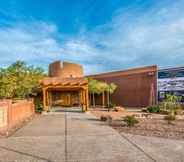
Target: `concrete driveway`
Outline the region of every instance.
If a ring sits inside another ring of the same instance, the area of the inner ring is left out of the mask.
[[[35,119],[19,130],[12,136],[8,138],[0,139],[0,162],[13,162],[11,161],[22,162],[56,162],[107,162],[134,162],[143,161],[147,162],[152,161],[169,162],[180,162],[184,161],[184,141],[170,140],[158,138],[145,137],[125,134],[121,135],[111,128],[96,120],[96,118],[90,114],[86,114],[77,112],[63,112],[54,114],[43,115]]]

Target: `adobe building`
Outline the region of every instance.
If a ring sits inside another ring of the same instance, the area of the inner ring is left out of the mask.
[[[41,83],[43,92],[43,102],[44,110],[47,111],[56,106],[69,106],[67,107],[75,106],[81,106],[83,111],[87,111],[88,107],[88,84],[87,80],[84,79],[83,74],[83,67],[80,65],[72,63],[66,62],[57,61],[49,65],[49,75],[43,79]]]
[[[104,73],[93,75],[87,76],[94,79],[103,81],[107,83],[111,83],[112,82],[116,84],[117,85],[117,89],[112,96],[112,103],[114,103],[118,105],[129,107],[145,107],[156,103],[157,101],[157,66],[149,66],[145,67],[137,68],[121,71],[119,71]],[[96,96],[97,100],[97,104],[101,104],[101,101],[98,96]]]
[[[47,111],[51,108],[57,106],[69,106],[67,107],[75,106],[81,106],[83,111],[87,111],[89,105],[88,90],[88,81],[84,78],[83,69],[82,65],[66,62],[57,61],[50,64],[49,67],[49,72],[48,77],[44,78],[41,83],[43,91],[43,100],[44,110]],[[148,66],[144,67],[120,71],[110,72],[87,76],[94,79],[103,81],[107,83],[115,83],[117,86],[117,90],[113,94],[111,98],[114,104],[129,107],[145,107],[157,103],[157,66]],[[100,96],[96,95],[96,105],[102,105]]]

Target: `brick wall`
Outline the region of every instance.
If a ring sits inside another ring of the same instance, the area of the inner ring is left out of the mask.
[[[49,66],[49,76],[52,77],[70,78],[73,77],[83,77],[83,67],[81,65],[67,62],[56,61],[56,62],[51,63]]]
[[[34,102],[33,99],[29,99],[31,100],[25,100],[17,101],[16,103],[12,103],[12,100],[0,100],[0,128],[1,130],[8,129],[14,127],[18,124],[23,121],[29,117],[31,117],[35,112]]]

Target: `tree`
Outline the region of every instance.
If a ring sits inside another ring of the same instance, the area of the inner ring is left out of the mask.
[[[179,96],[167,94],[166,96],[166,100],[165,98],[164,102],[162,102],[161,107],[162,110],[166,112],[170,115],[173,116],[175,115],[177,111],[181,109],[181,107],[179,103],[181,101],[181,97]]]
[[[117,88],[117,85],[113,83],[112,83],[108,84],[108,85],[106,89],[107,95],[107,104],[108,108],[110,108],[111,98],[110,97],[114,92]]]
[[[89,78],[88,77],[88,82],[90,97],[91,95],[93,96],[89,98],[92,98],[92,105],[95,106],[95,94],[100,95],[98,94],[103,94],[103,101],[102,101],[104,104],[104,95],[106,87],[106,83],[104,83],[104,82]]]
[[[105,91],[107,95],[107,103],[109,108],[110,102],[110,95],[113,94],[117,87],[114,83],[112,83],[108,84],[102,81],[100,81],[90,78],[88,78],[89,91],[90,95],[90,102],[91,100],[94,107],[95,105],[95,94],[102,94],[102,104],[104,107],[105,103]]]
[[[98,83],[99,85],[98,84],[100,92],[102,95],[102,105],[104,108],[105,104],[105,91],[107,90],[108,84],[104,82],[100,82]]]
[[[95,106],[95,93],[98,93],[98,86],[97,88],[98,81],[93,79],[88,79],[89,83],[88,82],[89,90],[90,95],[92,95],[91,99],[92,97],[92,105]]]
[[[32,66],[27,66],[24,62],[20,61],[18,61],[6,68],[0,68],[0,98],[6,98],[23,99],[29,96],[29,95],[33,95],[37,92],[34,90],[38,90],[40,87],[39,81],[45,76],[43,69],[36,67],[36,68]]]

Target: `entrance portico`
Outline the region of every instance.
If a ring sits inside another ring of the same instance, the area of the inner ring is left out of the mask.
[[[67,107],[78,106],[82,107],[82,111],[87,111],[88,109],[88,81],[83,78],[69,78],[51,77],[47,77],[42,80],[43,99],[43,103],[44,111],[47,111],[51,109],[51,107],[56,106],[63,106]]]

